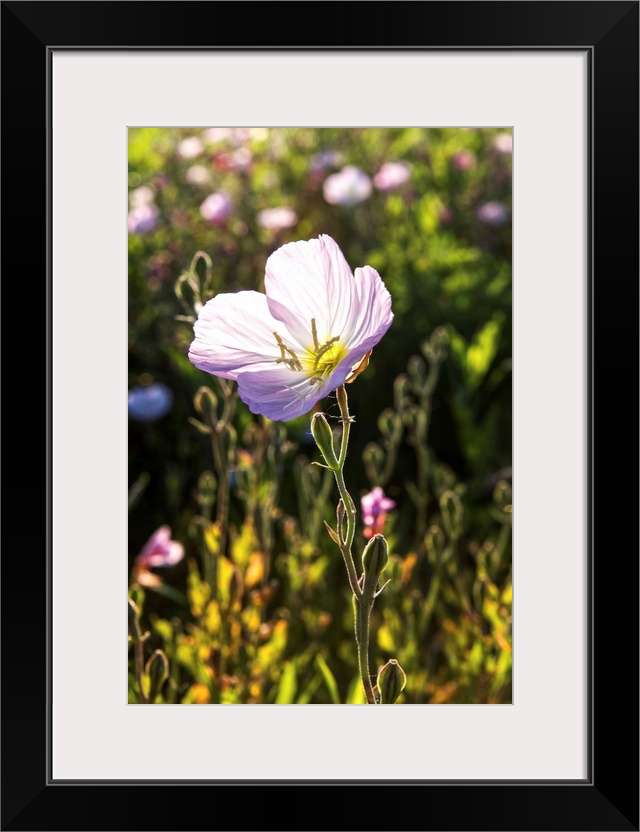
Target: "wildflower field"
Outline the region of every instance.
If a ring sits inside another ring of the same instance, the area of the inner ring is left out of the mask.
[[[137,128],[129,130],[129,351],[128,384],[129,443],[128,664],[130,704],[500,704],[512,702],[512,374],[512,137],[509,128]]]

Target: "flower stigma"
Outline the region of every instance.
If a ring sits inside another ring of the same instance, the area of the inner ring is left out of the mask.
[[[324,379],[331,375],[338,365],[348,353],[347,349],[341,342],[339,336],[330,337],[322,345],[318,338],[316,320],[311,319],[311,332],[313,340],[313,347],[308,347],[299,358],[296,352],[285,344],[277,332],[273,333],[281,353],[280,357],[276,359],[276,364],[283,363],[290,371],[305,372],[310,376],[309,385],[320,384]]]

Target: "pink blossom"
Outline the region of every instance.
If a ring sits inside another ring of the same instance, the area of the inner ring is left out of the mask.
[[[219,294],[203,306],[194,327],[195,338],[189,350],[189,359],[198,368],[213,375],[237,381],[239,395],[252,412],[276,420],[291,420],[311,410],[314,404],[341,385],[385,334],[392,322],[391,297],[378,273],[369,266],[356,269],[354,275],[337,243],[326,234],[316,239],[288,243],[271,254],[266,263],[265,294],[253,291]]]
[[[246,148],[242,147],[231,153],[231,169],[237,171],[249,169],[253,161],[253,154]]]
[[[129,195],[130,203],[133,206],[147,205],[154,201],[154,191],[149,186],[143,185],[131,191]]]
[[[224,141],[233,136],[233,128],[223,127],[213,127],[205,130],[203,134],[204,137],[207,142],[215,143]]]
[[[350,206],[357,204],[367,199],[371,195],[372,187],[370,178],[360,169],[352,165],[348,165],[338,172],[328,176],[323,185],[324,199],[331,204]]]
[[[177,151],[178,156],[183,159],[191,159],[200,155],[204,151],[204,146],[201,140],[197,136],[192,136],[181,141],[178,146]]]
[[[382,534],[387,512],[395,508],[396,503],[385,495],[381,487],[377,486],[361,498],[361,506],[363,521],[365,527],[364,534],[368,539],[376,534]]]
[[[375,175],[373,181],[376,188],[381,191],[388,191],[396,189],[406,183],[410,177],[410,168],[408,164],[404,162],[386,162],[378,171]]]
[[[508,155],[512,154],[513,142],[511,133],[503,133],[495,136],[492,142],[492,147],[499,153],[503,155]]]
[[[220,191],[209,195],[200,206],[200,212],[203,217],[214,225],[219,226],[225,224],[232,211],[233,205],[231,198],[225,191]]]
[[[190,167],[188,169],[185,176],[187,183],[199,185],[206,184],[209,180],[210,176],[208,170],[205,166],[197,164]]]
[[[241,147],[231,152],[227,151],[217,152],[213,159],[213,164],[216,170],[221,172],[230,171],[243,171],[247,170],[251,167],[253,160],[253,155],[247,148]]]
[[[451,163],[455,170],[462,172],[470,170],[476,165],[476,157],[470,150],[462,150],[452,156]]]
[[[287,207],[281,206],[260,211],[257,216],[257,223],[268,230],[279,230],[292,227],[297,223],[298,219],[296,212],[292,209]]]
[[[135,559],[134,564],[137,569],[145,569],[153,567],[168,567],[176,564],[184,558],[184,546],[177,541],[171,540],[171,528],[167,525],[163,525],[153,533]]]
[[[132,234],[145,234],[150,232],[156,227],[159,215],[159,211],[155,205],[151,203],[143,203],[132,207],[128,215],[128,231]]]

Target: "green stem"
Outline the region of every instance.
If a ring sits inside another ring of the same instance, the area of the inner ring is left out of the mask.
[[[356,637],[358,648],[358,662],[361,679],[365,693],[367,704],[376,704],[369,671],[369,628],[370,616],[374,601],[363,598],[356,602]]]
[[[325,469],[323,480],[316,500],[310,507],[310,517],[308,525],[308,536],[314,546],[317,546],[318,538],[322,524],[323,516],[322,518],[323,509],[330,495],[333,481],[332,471]]]
[[[351,550],[355,533],[356,521],[356,508],[344,482],[344,466],[346,459],[350,429],[352,419],[349,413],[346,389],[343,384],[337,391],[337,398],[340,409],[343,427],[340,452],[338,460],[339,467],[335,474],[338,489],[343,503],[347,521],[347,531],[343,540],[341,527],[337,530],[342,543],[340,547],[346,566],[351,588],[355,598],[355,632],[358,651],[359,672],[368,704],[376,704],[369,672],[369,622],[374,598],[364,597],[359,583]]]
[[[346,566],[351,588],[356,598],[360,599],[362,594],[358,582],[356,570],[351,549],[355,533],[356,519],[356,507],[346,488],[343,470],[347,452],[351,421],[351,417],[349,413],[347,396],[345,386],[338,388],[337,394],[343,425],[340,454],[338,461],[340,467],[335,473],[336,482],[343,503],[347,521],[346,537],[342,538],[342,528],[338,528],[338,535],[343,542],[340,547]]]
[[[419,628],[422,635],[426,635],[428,627],[432,617],[440,591],[441,583],[441,572],[439,567],[433,576],[432,576],[427,597],[420,613]]]
[[[147,695],[144,690],[143,681],[143,668],[144,664],[143,641],[142,639],[136,639],[134,646],[136,672],[136,676],[140,694],[140,697],[143,704],[148,704],[149,701]]]

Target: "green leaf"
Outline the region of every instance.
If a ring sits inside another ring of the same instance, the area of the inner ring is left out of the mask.
[[[488,371],[498,349],[501,330],[498,320],[492,319],[486,323],[474,337],[467,350],[466,361],[469,378],[472,385],[476,387],[481,383]]]
[[[341,704],[336,681],[324,658],[319,653],[316,657],[316,662],[321,672],[332,701],[335,704]]]
[[[310,682],[301,694],[296,701],[296,704],[308,704],[318,688],[321,685],[322,681],[320,674],[316,673]]]
[[[275,704],[291,704],[294,702],[297,690],[297,674],[294,662],[291,661],[286,663],[284,670],[281,677],[280,682],[275,700]]]
[[[347,692],[346,704],[366,704],[363,686],[360,677],[356,676],[352,681]]]

